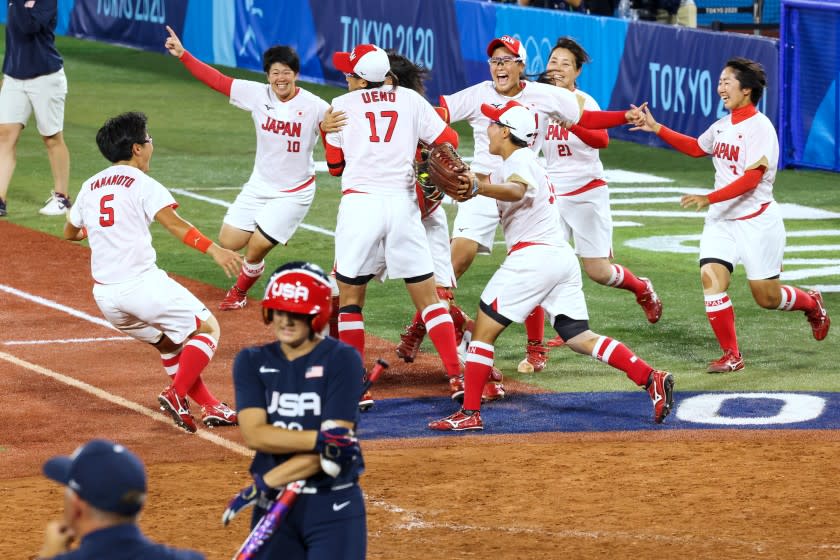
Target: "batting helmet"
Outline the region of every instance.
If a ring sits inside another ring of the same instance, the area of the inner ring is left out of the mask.
[[[315,333],[320,333],[328,324],[331,312],[331,300],[332,290],[328,277],[318,265],[302,261],[293,261],[285,264],[276,269],[268,281],[262,303],[263,319],[267,324],[271,322],[273,310],[303,315],[312,316],[312,328]]]

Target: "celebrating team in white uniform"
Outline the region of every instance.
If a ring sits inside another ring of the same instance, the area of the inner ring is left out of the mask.
[[[444,431],[483,430],[480,412],[482,390],[488,380],[495,355],[494,341],[511,322],[524,322],[535,307],[541,306],[548,312],[555,330],[575,352],[587,354],[625,372],[632,381],[648,390],[653,401],[655,422],[661,423],[673,407],[673,376],[667,372],[655,370],[620,342],[589,330],[587,309],[583,293],[579,266],[572,250],[562,237],[554,203],[555,197],[547,175],[528,146],[537,135],[537,116],[515,100],[500,107],[483,104],[480,109],[490,122],[488,129],[490,152],[501,157],[504,163],[485,180],[478,180],[474,173],[470,173],[469,181],[478,181],[479,193],[495,201],[505,237],[508,255],[483,292],[466,362],[463,408],[450,416],[429,424],[430,429]]]
[[[297,53],[289,46],[273,46],[263,53],[263,65],[268,84],[230,78],[198,60],[186,51],[173,30],[167,26],[169,34],[165,46],[173,56],[177,56],[192,74],[210,87],[228,96],[232,105],[251,113],[256,132],[257,144],[254,167],[250,177],[225,215],[219,237],[221,245],[238,251],[247,245],[244,262],[235,284],[230,289],[218,307],[222,310],[235,310],[246,306],[248,291],[264,272],[265,258],[275,245],[287,243],[304,219],[314,198],[316,188],[313,152],[320,134],[319,126],[329,108],[327,102],[295,85],[301,65]]]
[[[202,407],[202,420],[207,426],[234,425],[237,421],[236,413],[212,394],[201,378],[201,374],[215,354],[220,335],[219,322],[196,297],[157,267],[149,225],[154,220],[189,246],[207,253],[230,275],[239,271],[241,260],[239,254],[214,244],[175,212],[177,204],[167,189],[147,174],[154,149],[152,138],[148,133],[146,116],[141,113],[126,113],[108,120],[97,133],[96,140],[100,150],[112,165],[84,182],[65,225],[65,238],[73,240],[89,239],[91,251],[91,271],[94,281],[93,296],[104,317],[119,330],[141,341],[151,344],[160,352],[162,363],[173,382],[158,397],[162,409],[172,416],[177,425],[190,432],[196,432],[196,424],[189,408],[187,395]]]

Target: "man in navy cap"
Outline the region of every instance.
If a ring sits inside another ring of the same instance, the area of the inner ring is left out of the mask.
[[[51,558],[64,560],[109,558],[114,560],[149,558],[179,560],[195,560],[205,558],[201,553],[185,550],[178,550],[154,543],[143,535],[136,523],[146,498],[147,486],[144,466],[139,458],[123,446],[107,440],[93,440],[80,447],[70,456],[57,456],[47,461],[42,468],[45,476],[66,486],[64,516],[63,521],[52,521],[47,526],[44,544],[38,558]],[[71,543],[79,540],[79,546],[70,552]]]

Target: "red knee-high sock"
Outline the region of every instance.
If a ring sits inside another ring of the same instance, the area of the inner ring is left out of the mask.
[[[734,309],[730,300],[726,292],[717,294],[705,295],[705,306],[706,312],[709,322],[722,350],[726,351],[729,350],[735,354],[740,355],[738,347],[735,325],[735,320]]]
[[[807,312],[814,310],[817,301],[806,292],[796,287],[785,285],[781,285],[781,302],[777,309],[787,311],[801,310]]]
[[[460,374],[460,363],[458,357],[454,324],[447,308],[442,303],[434,303],[422,310],[421,315],[429,336],[443,362],[448,376],[452,377]]]
[[[182,350],[180,348],[176,351],[171,353],[161,353],[161,362],[166,373],[170,378],[174,378],[179,366],[179,359]]]
[[[221,402],[215,397],[204,383],[200,376],[186,394],[200,406],[213,406]],[[173,353],[161,354],[162,363],[171,383],[177,373],[181,349]]]
[[[489,380],[494,360],[494,346],[480,341],[472,341],[467,352],[464,380],[464,395],[463,408],[467,410],[480,410],[482,393],[485,385]]]
[[[647,285],[636,276],[628,269],[618,264],[611,264],[612,272],[610,278],[606,284],[608,286],[627,290],[631,291],[638,296],[644,292]]]
[[[179,366],[173,384],[176,394],[180,397],[186,396],[195,384],[204,369],[209,363],[216,351],[217,341],[210,335],[202,333],[192,337],[184,346],[180,353]]]
[[[646,386],[649,375],[653,369],[650,365],[636,355],[626,346],[621,342],[605,336],[600,336],[595,345],[591,353],[592,357],[626,373],[627,377],[640,386]]]
[[[526,337],[528,341],[538,341],[542,343],[544,336],[544,331],[545,319],[543,307],[538,306],[527,317],[524,322],[526,333]]]
[[[357,349],[364,363],[365,353],[365,335],[363,314],[360,312],[340,312],[338,316],[338,323],[339,339]]]
[[[243,264],[235,285],[241,292],[247,292],[260,277],[263,273],[265,268],[265,263],[263,259],[258,263],[250,263],[246,260],[243,260]]]

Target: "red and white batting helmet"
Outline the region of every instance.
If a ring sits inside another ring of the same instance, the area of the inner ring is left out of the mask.
[[[315,333],[321,332],[328,324],[331,312],[331,303],[332,289],[327,276],[318,265],[302,261],[293,261],[285,264],[276,269],[268,281],[262,303],[263,320],[268,324],[272,319],[272,310],[312,316],[312,328]]]

